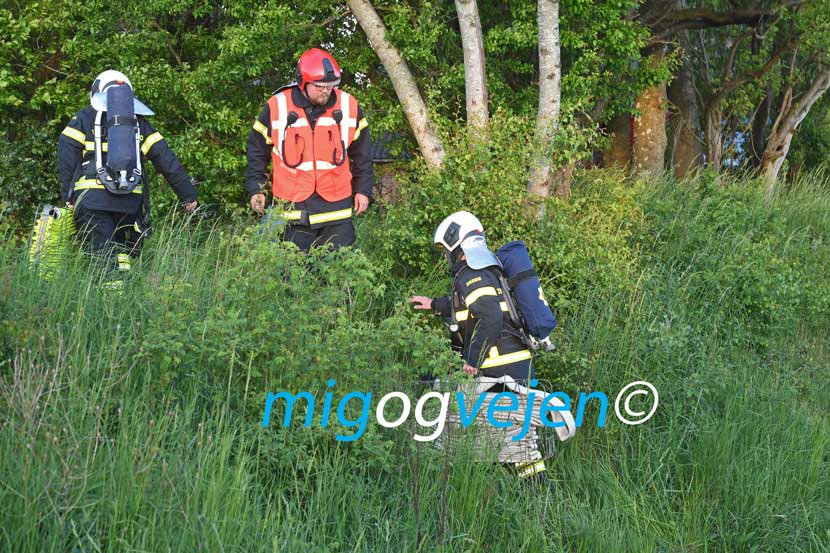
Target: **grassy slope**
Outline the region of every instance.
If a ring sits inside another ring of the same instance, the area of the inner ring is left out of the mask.
[[[400,436],[372,431],[353,445],[335,444],[331,432],[263,430],[258,426],[265,390],[319,388],[334,365],[343,390],[415,375],[421,366],[446,364],[448,357],[430,358],[442,344],[438,330],[426,326],[401,306],[407,285],[372,275],[363,256],[348,256],[349,285],[325,257],[307,263],[286,251],[257,247],[254,238],[230,238],[231,229],[161,229],[142,261],[141,282],[119,296],[98,294],[85,262],[74,259],[60,283],[42,286],[27,272],[18,248],[0,250],[0,506],[0,549],[11,551],[414,551],[420,535],[424,551],[830,551],[830,282],[830,194],[807,186],[767,205],[750,182],[724,191],[705,183],[683,186],[670,183],[637,190],[638,217],[628,240],[637,258],[625,287],[582,289],[557,334],[562,353],[540,364],[542,373],[570,392],[593,389],[613,394],[630,380],[649,379],[662,395],[656,418],[641,427],[624,427],[611,419],[603,429],[587,424],[550,464],[554,484],[548,494],[524,489],[499,468],[452,459]],[[586,184],[579,193],[609,199],[608,188]],[[378,222],[361,230],[383,232]],[[182,249],[184,238],[198,245]]]

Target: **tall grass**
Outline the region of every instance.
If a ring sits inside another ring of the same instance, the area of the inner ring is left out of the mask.
[[[656,416],[642,427],[625,427],[611,418],[604,428],[596,427],[596,409],[588,412],[585,425],[549,464],[550,487],[527,487],[501,466],[478,463],[463,451],[453,456],[408,437],[414,428],[387,431],[371,426],[363,438],[350,444],[334,441],[335,428],[260,427],[265,391],[323,389],[326,378],[336,377],[338,391],[403,389],[425,370],[438,371],[457,362],[447,351],[440,330],[407,310],[403,298],[419,286],[445,288],[439,270],[416,285],[391,275],[395,259],[373,259],[374,251],[305,256],[245,229],[168,218],[159,228],[121,294],[101,290],[102,272],[79,255],[49,284],[28,273],[22,247],[0,247],[0,452],[0,549],[15,551],[830,551],[830,286],[825,272],[830,265],[830,194],[817,176],[767,203],[762,185],[742,181],[725,190],[706,182],[641,184],[592,178],[578,186],[575,201],[611,209],[619,194],[633,194],[639,211],[624,232],[634,257],[623,281],[587,283],[572,298],[556,336],[561,350],[538,360],[539,373],[575,398],[579,391],[604,390],[612,401],[622,385],[640,378],[654,383],[662,398]],[[381,217],[360,227],[364,235],[384,232]],[[593,221],[602,213],[589,211],[579,215]],[[613,226],[596,232],[622,232]]]

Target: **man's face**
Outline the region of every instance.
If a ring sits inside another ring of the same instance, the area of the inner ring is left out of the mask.
[[[305,86],[305,92],[307,97],[313,105],[320,106],[326,105],[333,90],[336,85],[330,85],[311,83]]]

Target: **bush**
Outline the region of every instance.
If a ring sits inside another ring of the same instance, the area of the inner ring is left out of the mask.
[[[493,118],[488,142],[484,144],[475,137],[461,136],[449,144],[445,167],[439,172],[431,172],[421,165],[414,166],[412,172],[402,176],[397,192],[398,200],[374,215],[362,237],[364,246],[376,264],[390,267],[393,276],[406,282],[434,274],[437,257],[432,242],[434,230],[443,218],[458,210],[471,211],[483,222],[489,247],[494,250],[508,241],[522,239],[528,244],[534,264],[559,314],[566,315],[585,292],[596,287],[618,289],[629,286],[637,258],[636,247],[629,239],[641,218],[635,187],[619,174],[585,172],[577,174],[573,198],[566,202],[552,197],[545,202],[545,218],[538,219],[529,215],[526,172],[529,161],[528,142],[532,125],[521,117],[499,114]],[[431,290],[437,294],[446,291],[446,283]]]

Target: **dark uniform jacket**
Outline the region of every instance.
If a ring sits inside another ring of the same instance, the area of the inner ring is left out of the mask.
[[[87,190],[82,201],[84,209],[131,213],[140,212],[143,202],[141,185],[132,193],[125,195],[112,194],[97,181],[94,138],[95,108],[88,106],[75,115],[62,132],[58,140],[58,151],[60,167],[62,200],[76,202],[80,194]],[[139,123],[142,164],[146,176],[146,160],[150,161],[158,172],[162,174],[174,190],[179,200],[184,203],[195,201],[197,194],[192,181],[177,157],[161,134],[157,132],[147,119],[139,115],[137,119]],[[103,160],[106,164],[106,114],[101,118]]]
[[[451,295],[433,299],[433,311],[446,319],[454,318],[458,325],[457,337],[460,341],[462,356],[467,363],[479,369],[484,376],[497,377],[508,374],[518,381],[526,381],[533,377],[530,352],[522,342],[511,322],[495,268],[472,269],[463,260],[452,267],[453,281]]]
[[[272,146],[265,141],[271,138],[264,129],[271,130],[271,113],[267,103],[257,119],[258,124],[250,131],[247,143],[247,167],[245,177],[246,192],[251,196],[262,192],[263,184],[272,182],[270,176],[265,171],[271,159]],[[362,109],[358,106],[358,128],[353,141],[347,149],[352,177],[352,194],[361,193],[371,198],[373,194],[374,174],[370,150],[371,140]],[[327,202],[315,192],[305,201],[295,203],[295,209],[306,211],[311,214],[330,212],[350,208],[353,202],[352,198],[348,197],[335,202]],[[292,99],[295,105],[304,109],[309,123],[313,130],[319,117],[337,101],[333,92],[326,106],[315,106],[303,95],[297,85],[291,88]]]

